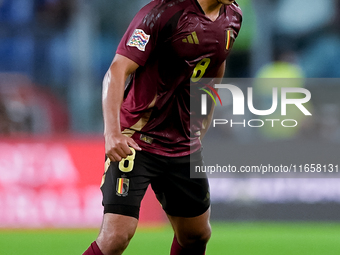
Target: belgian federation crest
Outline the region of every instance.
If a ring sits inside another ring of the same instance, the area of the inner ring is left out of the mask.
[[[126,196],[128,195],[129,187],[129,179],[125,178],[117,178],[116,190],[116,194],[119,196]]]
[[[235,39],[235,37],[234,33],[232,29],[227,29],[226,32],[226,50],[229,51],[232,47],[234,43]]]

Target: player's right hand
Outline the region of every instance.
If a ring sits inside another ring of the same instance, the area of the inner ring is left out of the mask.
[[[129,147],[135,148],[133,149],[140,151],[142,150],[136,142],[131,138],[121,134],[117,134],[113,135],[105,135],[105,151],[106,155],[110,158],[110,160],[114,162],[118,162],[127,157],[127,156],[132,154],[132,152]]]

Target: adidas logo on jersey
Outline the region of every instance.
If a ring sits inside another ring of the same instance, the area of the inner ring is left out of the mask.
[[[185,43],[195,44],[199,44],[199,41],[196,33],[195,31],[193,32],[185,38],[181,41]]]

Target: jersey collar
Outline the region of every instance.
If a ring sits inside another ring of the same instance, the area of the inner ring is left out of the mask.
[[[198,2],[198,0],[193,0],[194,3],[201,13],[205,15],[205,13],[202,8]]]
[[[202,8],[198,2],[198,0],[193,0],[194,3],[200,12],[204,15],[205,15],[205,13]],[[221,9],[220,10],[219,16],[221,16],[225,11],[225,7],[226,9],[225,5],[222,5]]]

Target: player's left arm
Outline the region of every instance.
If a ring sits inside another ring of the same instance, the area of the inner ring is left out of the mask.
[[[210,111],[206,118],[203,121],[200,138],[202,140],[209,128],[212,120],[215,107],[215,103],[214,105],[213,103]],[[218,71],[216,78],[213,81],[214,84],[219,84],[224,76],[226,62],[225,60],[219,68]]]

